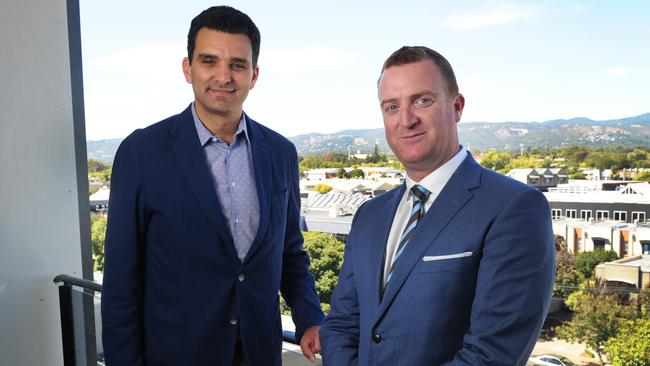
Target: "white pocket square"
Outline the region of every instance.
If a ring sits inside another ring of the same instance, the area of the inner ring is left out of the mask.
[[[424,262],[440,260],[453,259],[467,257],[471,256],[474,252],[466,252],[454,254],[445,255],[433,256],[425,256],[422,258]]]

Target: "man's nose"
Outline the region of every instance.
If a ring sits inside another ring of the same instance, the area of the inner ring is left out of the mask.
[[[415,113],[414,114],[413,108],[411,105],[407,105],[407,106],[400,108],[399,121],[401,126],[407,128],[411,128],[411,127],[419,122],[419,120]]]
[[[226,84],[232,81],[232,70],[231,70],[229,65],[225,64],[226,65],[219,65],[219,66],[215,68],[215,73],[214,71],[213,79],[222,85]]]

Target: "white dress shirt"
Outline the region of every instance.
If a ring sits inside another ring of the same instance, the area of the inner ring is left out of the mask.
[[[419,182],[414,181],[406,174],[405,182],[406,188],[396,211],[386,245],[385,261],[383,275],[383,284],[385,284],[387,275],[397,250],[399,240],[409,218],[413,205],[412,194],[410,190],[415,184],[419,184],[429,190],[430,194],[423,206],[426,213],[451,177],[467,156],[467,151],[461,146],[457,154],[440,167],[426,176]],[[408,250],[408,242],[405,249]]]

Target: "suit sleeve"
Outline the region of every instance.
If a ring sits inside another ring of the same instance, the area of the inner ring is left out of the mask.
[[[136,131],[122,142],[116,154],[112,172],[108,214],[108,221],[105,244],[105,262],[102,295],[102,328],[104,353],[107,364],[118,365],[144,365],[141,297],[143,232],[143,207],[142,170],[138,151]]]
[[[538,337],[549,306],[555,270],[554,258],[555,254],[549,206],[545,198],[538,190],[526,189],[515,196],[496,219],[487,233],[477,279],[477,285],[471,313],[470,326],[463,339],[463,347],[446,366],[509,365],[525,365]]]
[[[357,211],[352,223],[352,228],[345,248],[343,264],[339,276],[338,282],[333,292],[331,302],[331,308],[320,331],[320,337],[324,364],[333,365],[356,365],[358,361],[360,326],[358,297],[352,264],[353,250],[352,245],[356,219],[361,212],[363,207]]]
[[[303,237],[299,227],[300,213],[299,176],[296,150],[291,144],[290,159],[290,175],[287,190],[288,197],[287,212],[287,221],[285,233],[285,242],[283,258],[281,289],[282,295],[292,312],[292,318],[296,327],[295,338],[299,342],[305,330],[312,326],[321,324],[324,318],[315,286],[315,279],[309,269],[310,265],[309,257],[303,248]]]

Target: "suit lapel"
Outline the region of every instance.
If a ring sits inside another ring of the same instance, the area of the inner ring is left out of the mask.
[[[258,230],[247,255],[244,261],[251,257],[259,247],[261,243],[268,226],[270,211],[271,181],[271,153],[266,139],[257,123],[246,115],[249,136],[250,136],[253,165],[259,206],[259,212],[260,216],[259,221]]]
[[[180,164],[199,203],[202,208],[227,248],[236,256],[232,237],[226,224],[226,220],[222,213],[221,209],[205,159],[196,130],[194,126],[192,113],[189,106],[186,110],[177,116],[172,133],[173,147],[180,162]]]
[[[377,318],[378,321],[390,305],[414,267],[421,258],[424,252],[433,242],[437,236],[453,217],[472,197],[471,189],[479,185],[481,169],[468,152],[467,157],[452,176],[425,215],[398,261],[381,303]]]
[[[383,271],[385,260],[385,256],[386,246],[395,213],[405,190],[405,183],[398,188],[386,193],[387,195],[391,194],[392,196],[384,202],[384,204],[375,211],[382,213],[385,217],[378,220],[377,227],[382,229],[377,230],[371,228],[373,234],[369,241],[371,246],[369,253],[370,264],[369,268],[373,268],[371,282],[371,293],[373,297],[374,308],[377,308],[381,299],[381,293],[380,288],[383,283]]]

